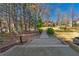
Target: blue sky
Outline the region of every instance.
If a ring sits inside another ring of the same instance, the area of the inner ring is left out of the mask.
[[[57,20],[57,9],[55,8],[58,8],[61,13],[61,14],[65,14],[69,15],[70,13],[71,7],[73,7],[74,13],[74,17],[75,19],[75,15],[79,15],[79,4],[77,3],[49,3],[45,5],[51,8],[50,13],[50,19],[54,21]],[[69,16],[68,15],[68,17],[69,17]]]

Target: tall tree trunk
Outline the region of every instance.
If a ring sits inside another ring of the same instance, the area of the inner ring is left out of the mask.
[[[26,19],[25,15],[26,17],[26,12],[25,7],[26,9],[26,4],[23,4],[23,16],[25,27],[25,31],[27,31],[27,26]]]
[[[16,9],[17,5],[15,4],[13,4],[13,18],[15,29],[16,33],[18,30],[18,26],[17,28],[18,24],[17,26],[17,20]]]
[[[10,15],[10,11],[11,13],[10,8],[10,2],[9,4],[9,17],[8,15],[9,19],[8,18],[9,22],[8,24],[9,28],[9,32],[11,33],[11,27],[9,26],[11,26],[10,22],[11,24]]]

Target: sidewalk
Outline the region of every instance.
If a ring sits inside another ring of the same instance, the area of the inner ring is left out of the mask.
[[[44,30],[40,36],[40,38],[35,39],[28,45],[26,44],[22,46],[27,47],[34,47],[34,46],[38,47],[38,46],[42,47],[43,45],[43,47],[56,46],[67,46],[69,45],[65,45],[60,42],[57,38],[53,37],[52,38],[48,36],[46,32]]]
[[[27,45],[27,43],[23,45],[19,45],[15,46],[2,54],[3,55],[4,55],[7,56],[5,55],[10,56],[78,56],[79,54],[79,53],[78,53],[71,48],[67,45],[62,44],[57,38],[53,37],[49,37],[45,31],[43,31],[40,37],[41,38],[34,39],[31,43]]]

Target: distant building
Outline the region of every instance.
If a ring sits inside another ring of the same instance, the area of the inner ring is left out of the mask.
[[[78,21],[77,19],[76,24],[79,24],[79,20]]]
[[[53,26],[53,22],[49,20],[45,20],[43,23],[43,25],[46,27],[48,27],[51,26],[49,27]]]
[[[79,26],[79,17],[78,19],[73,21],[73,25],[75,26]]]

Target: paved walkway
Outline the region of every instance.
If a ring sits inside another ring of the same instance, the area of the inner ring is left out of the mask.
[[[28,47],[44,47],[57,46],[67,46],[69,45],[65,45],[60,42],[57,38],[53,37],[49,37],[45,31],[43,31],[43,32],[40,37],[40,38],[35,39],[27,46],[26,45],[28,44],[26,44],[22,46]]]
[[[27,43],[23,45],[19,45],[15,46],[12,48],[1,54],[2,55],[4,55],[7,56],[5,55],[10,56],[75,56],[79,55],[79,53],[78,53],[71,48],[67,45],[63,44],[56,38],[52,36],[53,37],[49,37],[44,30],[43,32],[40,37],[41,38],[38,38],[34,39],[31,43],[27,45]]]

